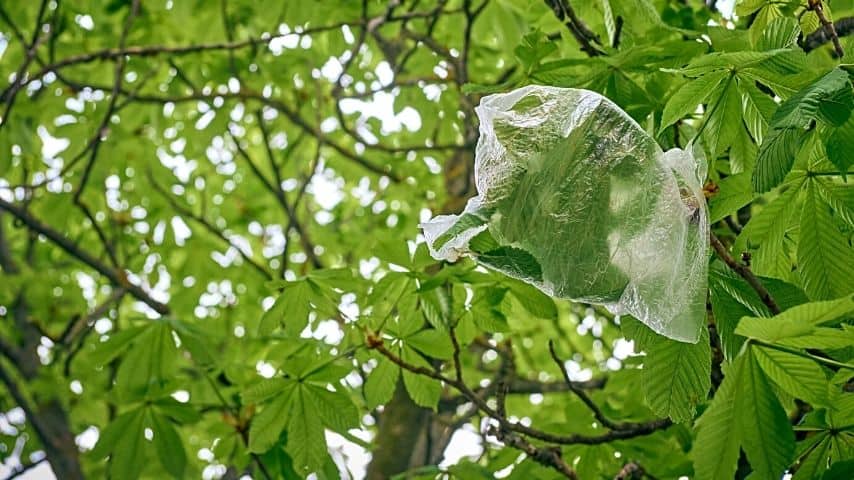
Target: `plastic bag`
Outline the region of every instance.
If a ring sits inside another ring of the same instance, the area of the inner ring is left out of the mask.
[[[609,99],[591,91],[538,86],[528,86],[508,93],[486,96],[476,110],[480,121],[480,136],[476,151],[475,176],[479,196],[470,199],[462,215],[438,216],[421,226],[431,253],[435,259],[454,261],[465,254],[483,265],[534,285],[551,296],[602,305],[615,314],[630,314],[662,335],[681,341],[697,343],[704,319],[707,275],[708,219],[701,185],[706,173],[704,162],[695,160],[689,152],[677,149],[663,152],[651,136]]]

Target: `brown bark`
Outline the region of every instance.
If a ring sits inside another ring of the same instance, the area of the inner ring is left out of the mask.
[[[417,406],[409,397],[401,381],[399,381],[393,398],[385,407],[380,417],[375,449],[372,460],[368,466],[366,480],[383,480],[393,475],[407,470],[414,466],[423,465],[425,453],[423,448],[416,448],[419,441],[425,434],[430,420],[431,411]]]
[[[43,399],[35,398],[30,399],[23,393],[16,378],[7,372],[0,359],[0,380],[6,387],[13,400],[24,410],[27,421],[31,424],[46,455],[47,460],[57,478],[65,480],[76,480],[84,478],[79,460],[79,452],[64,408],[60,401],[53,395]],[[21,337],[18,345],[4,343],[3,353],[15,367],[23,381],[32,382],[39,376],[41,364],[36,349],[40,345],[42,333],[32,321],[23,288],[11,307],[11,313]],[[15,274],[19,271],[4,237],[2,218],[0,218],[0,266],[5,274]]]

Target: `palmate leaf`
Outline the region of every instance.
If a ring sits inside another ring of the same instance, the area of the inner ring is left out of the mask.
[[[547,319],[553,319],[557,317],[558,313],[557,308],[553,299],[538,289],[526,283],[509,278],[506,278],[501,282],[508,287],[509,291],[524,309],[531,314],[537,317]]]
[[[740,350],[746,337],[736,333],[736,329],[743,317],[770,317],[771,313],[755,291],[738,275],[720,262],[715,262],[710,269],[710,299],[718,334],[725,358],[734,359]],[[759,278],[782,310],[787,310],[808,301],[806,295],[795,286],[780,280],[771,278]]]
[[[764,30],[756,46],[757,50],[766,50],[783,49],[791,47],[796,44],[798,36],[801,32],[797,21],[790,17],[780,17],[771,21]]]
[[[807,186],[805,199],[801,216],[801,233],[798,248],[798,265],[806,292],[814,299],[825,299],[836,298],[851,292],[854,287],[854,252],[846,237],[838,228],[833,216],[832,209],[817,192],[817,188],[810,182]]]
[[[702,130],[703,137],[711,152],[711,158],[716,158],[719,152],[726,150],[732,143],[737,134],[739,129],[743,128],[740,120],[742,116],[742,104],[741,95],[738,89],[737,84],[732,75],[731,75],[716,100],[710,104]]]
[[[334,392],[319,386],[305,383],[300,385],[300,391],[304,399],[312,405],[324,425],[328,428],[337,432],[347,432],[349,429],[359,427],[359,413],[357,408],[350,398],[349,393],[340,387]]]
[[[845,123],[833,129],[825,141],[827,156],[831,163],[838,168],[841,172],[846,173],[854,160],[854,155],[851,153],[854,152],[854,115],[852,115]]]
[[[790,220],[795,212],[796,203],[804,178],[793,174],[793,178],[781,187],[779,196],[764,206],[758,212],[754,212],[752,217],[736,240],[734,251],[740,252],[749,251],[752,255],[752,266],[755,273],[765,276],[780,278],[788,280],[791,275],[791,263],[783,250],[784,236],[790,225]]]
[[[762,346],[751,345],[751,352],[766,375],[782,389],[796,398],[802,399],[813,405],[819,406],[827,404],[827,392],[828,382],[820,366],[813,361],[797,355]]]
[[[739,454],[740,440],[739,431],[735,421],[736,415],[736,398],[739,394],[737,378],[740,374],[744,360],[743,356],[723,372],[726,376],[716,393],[711,404],[695,424],[696,436],[690,455],[694,464],[694,471],[696,480],[731,480],[735,472]]]
[[[409,346],[421,352],[430,357],[438,359],[450,359],[453,354],[453,346],[447,333],[434,329],[425,329],[405,337],[404,342]]]
[[[253,418],[249,432],[249,451],[257,453],[264,453],[275,445],[286,425],[296,389],[295,383],[291,382],[285,389],[268,404]]]
[[[328,457],[327,446],[323,426],[317,406],[313,401],[312,395],[303,388],[299,388],[294,396],[287,423],[288,440],[285,449],[293,461],[295,470],[305,475],[322,469]]]
[[[816,190],[821,197],[833,210],[835,214],[851,228],[854,228],[854,186],[850,185],[836,184],[821,178],[813,178],[813,184]]]
[[[669,416],[674,422],[684,422],[692,419],[697,405],[705,401],[710,387],[711,356],[708,331],[703,329],[698,343],[693,344],[676,341],[656,334],[655,338],[647,349],[642,372],[644,391],[648,404],[656,414]]]
[[[719,91],[719,85],[729,74],[724,71],[714,71],[689,81],[682,85],[668,101],[663,111],[660,130],[665,129],[680,119],[694,112],[700,104],[704,103],[711,96]]]
[[[177,369],[178,349],[175,343],[171,327],[167,321],[162,320],[154,322],[140,333],[122,361],[116,375],[116,389],[118,394],[127,399],[134,399],[149,396],[159,397],[163,394],[168,382],[174,378],[174,373]]]
[[[792,459],[795,445],[794,435],[786,414],[776,397],[769,383],[752,355],[745,354],[740,378],[739,391],[736,397],[735,421],[737,422],[743,449],[751,466],[758,478],[780,478]]]
[[[256,404],[261,403],[281,394],[285,390],[292,385],[292,381],[280,377],[275,378],[264,379],[246,389],[241,393],[241,397],[244,404]]]
[[[442,391],[442,387],[439,382],[425,376],[414,373],[408,370],[402,370],[403,382],[412,400],[417,404],[423,407],[435,409]],[[405,361],[411,364],[427,368],[432,368],[427,361],[412,349],[405,346],[401,351],[401,358]]]
[[[794,451],[794,435],[785,413],[764,374],[748,349],[736,359],[725,371],[725,377],[710,406],[696,423],[697,435],[691,454],[694,464],[696,478],[702,480],[731,479],[735,471],[740,447],[745,451],[748,460],[757,478],[780,478],[791,461]]]
[[[719,192],[709,200],[709,219],[710,223],[714,223],[738,211],[738,209],[749,203],[756,197],[751,187],[749,174],[745,172],[727,177],[719,182]]]
[[[748,130],[757,143],[761,144],[768,127],[770,121],[777,106],[771,97],[759,90],[751,79],[743,79],[739,76],[737,76],[739,87],[743,94],[744,120]]]
[[[378,361],[377,366],[370,373],[364,385],[364,392],[367,408],[373,409],[390,401],[394,393],[400,374],[400,367],[396,365],[389,360],[383,358]]]
[[[791,127],[787,128],[772,128],[763,140],[758,153],[756,165],[752,179],[753,187],[756,192],[767,192],[782,181],[791,169],[797,154],[804,140],[805,134],[803,130]]]
[[[184,478],[187,458],[183,443],[176,429],[169,419],[149,409],[149,417],[153,434],[152,442],[162,465],[166,470],[176,478]]]
[[[761,144],[753,177],[754,189],[758,192],[766,192],[782,182],[793,165],[795,156],[805,138],[804,132],[811,128],[813,122],[820,120],[828,124],[838,126],[846,123],[854,106],[854,96],[851,83],[846,72],[840,69],[834,69],[787,100],[778,108],[771,120],[770,131]]]
[[[813,302],[793,307],[771,318],[749,317],[742,318],[736,329],[737,334],[771,343],[790,338],[794,338],[813,333],[818,326],[831,322],[841,317],[849,315],[854,311],[854,295],[848,295],[837,300]]]

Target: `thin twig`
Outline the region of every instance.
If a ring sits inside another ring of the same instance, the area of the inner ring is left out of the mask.
[[[127,277],[127,273],[122,269],[114,269],[102,262],[70,240],[65,235],[40,221],[23,208],[0,198],[0,210],[4,210],[10,213],[25,225],[32,231],[44,236],[70,255],[78,259],[109,279],[112,284],[126,289],[133,296],[146,304],[158,313],[165,315],[169,314],[170,310],[168,306],[156,300],[148,293],[139,286],[131,283]]]
[[[746,280],[758,295],[762,302],[768,307],[770,312],[775,315],[781,313],[781,310],[771,295],[749,267],[739,262],[731,255],[727,249],[712,231],[710,234],[710,243],[717,254],[729,267]]]
[[[591,57],[603,55],[603,52],[592,44],[602,45],[598,35],[589,28],[577,15],[568,0],[545,0],[546,5],[550,8],[559,21],[564,22],[566,26],[579,44],[581,50]]]
[[[563,445],[578,444],[593,445],[642,436],[670,427],[673,423],[667,418],[653,420],[648,422],[626,424],[626,428],[619,430],[612,430],[597,436],[591,436],[578,434],[560,435],[542,431],[519,423],[515,423],[500,415],[464,383],[443,375],[438,371],[421,366],[410,364],[386,348],[381,338],[371,334],[367,341],[368,347],[374,349],[405,370],[443,382],[457,389],[486,414],[498,421],[500,426],[506,430],[526,435],[546,442]]]
[[[823,5],[822,0],[808,0],[808,10],[811,10],[815,12],[823,28],[827,33],[834,47],[834,50],[838,58],[843,58],[844,52],[834,25],[826,16]]]
[[[555,345],[553,340],[549,340],[548,346],[551,357],[559,368],[563,378],[569,389],[590,409],[597,421],[607,428],[614,430],[623,430],[627,428],[631,428],[631,424],[616,423],[607,418],[598,406],[591,399],[584,390],[574,385],[574,383],[570,378],[562,360],[558,356],[555,349]]]

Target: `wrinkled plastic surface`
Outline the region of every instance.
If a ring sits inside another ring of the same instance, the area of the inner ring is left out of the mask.
[[[437,259],[455,261],[462,255],[473,257],[478,263],[534,285],[551,296],[606,306],[613,314],[630,314],[661,334],[677,340],[696,343],[704,320],[707,276],[708,220],[702,189],[706,166],[686,151],[674,149],[664,153],[651,136],[609,99],[591,91],[537,86],[528,86],[508,93],[486,96],[476,110],[480,120],[480,136],[476,151],[475,176],[479,195],[471,199],[461,215],[440,215],[422,225],[430,252]]]

